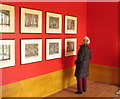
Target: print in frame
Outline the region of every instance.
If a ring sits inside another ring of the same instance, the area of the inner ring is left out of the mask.
[[[65,41],[65,56],[69,56],[76,55],[76,50],[77,44],[76,46],[77,42],[77,39],[75,38],[66,38]]]
[[[57,33],[60,34],[58,33],[62,33],[62,15],[60,14],[48,12],[46,12],[46,33],[55,33],[53,34]]]
[[[7,5],[3,4],[0,4],[0,33],[14,33],[15,31],[15,11],[13,10],[15,10],[14,6]]]
[[[30,9],[25,8],[21,8],[21,33],[42,33],[42,11]]]
[[[62,42],[62,39],[46,39],[46,60],[54,59],[59,58],[61,58],[61,54],[62,46],[61,48],[62,44],[61,46]]]
[[[65,15],[65,34],[77,34],[77,17],[69,16]]]
[[[42,61],[42,39],[21,39],[21,64],[25,64],[35,62]]]
[[[8,67],[13,66],[15,66],[15,40],[0,40],[0,68]]]

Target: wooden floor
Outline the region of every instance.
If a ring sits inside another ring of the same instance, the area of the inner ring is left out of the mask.
[[[88,83],[88,87],[87,92],[86,92],[82,94],[77,94],[73,93],[76,91],[76,84],[68,88],[64,89],[49,96],[47,97],[119,97],[119,96],[115,94],[118,89],[118,86],[104,83],[94,81],[90,81],[89,79]]]

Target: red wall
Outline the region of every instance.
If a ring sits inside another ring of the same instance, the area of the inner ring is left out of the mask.
[[[77,56],[64,57],[64,38],[77,38],[78,40],[78,49],[82,39],[86,34],[86,3],[77,3],[79,2],[73,3],[67,3],[63,2],[59,3],[60,2],[54,3],[48,3],[50,2],[42,3],[20,3],[22,2],[17,3],[13,2],[15,3],[4,3],[7,4],[14,5],[15,7],[15,34],[3,34],[3,39],[15,39],[16,43],[16,66],[12,67],[4,68],[2,70],[2,85],[3,85],[15,82],[29,78],[35,77],[38,76],[52,72],[73,66],[74,66],[74,61],[76,57]],[[43,12],[43,30],[42,34],[20,34],[20,7],[24,7],[31,8],[44,11]],[[31,64],[20,65],[20,39],[24,39],[25,38],[42,38],[43,42],[43,55],[42,62],[30,63]],[[61,13],[63,16],[63,22],[62,26],[63,26],[62,30],[62,34],[46,34],[45,31],[45,11],[48,11],[57,13]],[[45,58],[45,38],[62,38],[62,58],[46,61]],[[65,35],[64,32],[64,15],[68,15],[77,16],[78,18],[78,30],[77,35]]]
[[[91,63],[96,64],[106,65],[113,66],[118,66],[118,3],[112,2],[96,2],[87,3],[87,35],[90,37],[91,41],[90,47],[91,47],[93,53],[93,57]]]
[[[118,66],[120,66],[120,2],[119,0],[118,7]],[[118,70],[120,71],[120,69]],[[120,72],[119,72],[119,73],[120,73]]]

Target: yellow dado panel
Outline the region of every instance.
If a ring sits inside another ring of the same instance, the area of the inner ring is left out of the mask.
[[[10,84],[6,85],[5,84],[2,88],[2,97],[43,97],[53,93],[67,87],[72,85],[76,83],[76,80],[74,76],[74,69],[75,69],[74,67],[70,67],[70,68],[65,69],[54,72],[44,75],[32,78],[25,80]]]
[[[65,69],[54,72],[44,75],[32,78],[25,80],[10,84],[2,86],[2,97],[44,97],[49,95],[62,89],[70,86],[76,83],[76,78],[74,77],[75,67],[76,66]],[[88,79],[97,81],[111,83],[118,84],[118,69],[117,67],[105,66],[101,65],[91,64],[90,67],[90,75]]]
[[[90,64],[90,75],[88,79],[102,82],[110,83],[114,84],[118,84],[118,71],[120,68],[118,70],[118,67],[108,66],[104,65]]]

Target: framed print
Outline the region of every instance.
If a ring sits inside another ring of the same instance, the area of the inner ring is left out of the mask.
[[[30,9],[25,8],[21,8],[21,33],[42,33],[42,11]]]
[[[13,66],[15,66],[15,40],[0,40],[0,68],[8,67]]]
[[[60,14],[53,13],[49,12],[46,12],[46,33],[62,33],[62,15]]]
[[[46,39],[46,60],[54,59],[59,58],[61,58],[61,54],[62,46],[61,48],[62,44],[62,39]]]
[[[14,6],[7,5],[3,4],[0,4],[0,33],[14,33],[15,31],[15,11],[13,10],[15,10]]]
[[[21,64],[33,63],[34,62],[42,61],[42,39],[21,39]]]
[[[77,45],[77,39],[75,38],[66,38],[65,41],[65,56],[69,56],[76,55],[76,51],[77,47],[76,49]]]
[[[77,17],[69,16],[65,15],[65,34],[77,34]]]

